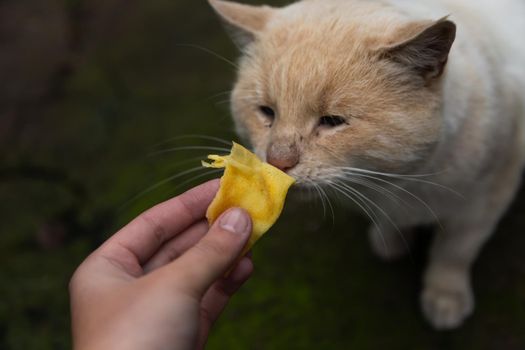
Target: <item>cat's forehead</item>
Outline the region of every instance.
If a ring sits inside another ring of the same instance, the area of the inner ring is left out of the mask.
[[[368,108],[372,105],[379,106],[399,97],[397,91],[384,82],[389,80],[387,67],[378,60],[378,49],[392,41],[392,33],[397,33],[406,23],[407,19],[392,13],[390,8],[379,2],[343,0],[355,5],[351,6],[334,6],[335,1],[310,0],[297,3],[278,12],[252,47],[240,76],[250,81],[249,85],[255,85],[258,95],[264,95],[266,102],[295,110],[292,114],[301,114],[309,110],[314,113],[337,110],[337,106],[346,106],[350,104],[358,108],[360,104]]]
[[[354,0],[303,0],[277,10],[269,20],[263,31],[258,34],[261,43],[267,52],[282,53],[291,48],[301,47],[315,51],[323,51],[327,54],[347,53],[349,55],[355,50],[359,51],[376,48],[382,44],[392,40],[391,35],[407,24],[411,19],[400,13],[392,5],[382,1]]]
[[[260,83],[266,91],[273,98],[291,99],[297,101],[309,101],[313,104],[326,103],[326,97],[333,96],[337,89],[348,89],[349,85],[358,78],[359,54],[354,53],[349,55],[329,49],[324,50],[313,42],[307,42],[282,51],[266,52],[261,58],[259,71],[262,76]]]
[[[350,98],[354,95],[358,97],[364,80],[368,86],[373,83],[370,78],[377,75],[374,58],[369,47],[364,44],[358,33],[352,33],[353,28],[340,29],[346,32],[338,37],[326,37],[322,30],[323,25],[319,25],[315,28],[292,28],[286,34],[282,31],[271,32],[261,40],[253,58],[259,89],[265,93],[269,99],[289,104],[297,103],[306,108],[317,109],[323,109],[326,104],[345,103],[344,99]],[[356,39],[351,39],[354,34]]]

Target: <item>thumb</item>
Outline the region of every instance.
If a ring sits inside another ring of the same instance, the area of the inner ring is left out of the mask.
[[[232,208],[220,216],[210,229],[208,233],[194,246],[187,251],[183,256],[166,266],[167,273],[176,285],[177,289],[182,290],[192,296],[200,299],[213,283],[225,274],[237,260],[248,240],[252,229],[252,223],[249,215],[245,210],[238,208]]]

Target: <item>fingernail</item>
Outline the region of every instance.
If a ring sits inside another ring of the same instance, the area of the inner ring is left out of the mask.
[[[249,221],[247,215],[241,209],[237,208],[231,209],[222,216],[219,223],[221,228],[225,230],[229,231],[233,233],[239,234],[243,233],[247,231],[249,225]]]

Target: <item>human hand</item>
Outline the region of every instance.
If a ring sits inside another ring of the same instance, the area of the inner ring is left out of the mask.
[[[248,214],[242,209],[230,209],[209,229],[204,215],[219,187],[218,181],[214,180],[193,189],[180,196],[158,205],[139,216],[107,241],[81,264],[73,276],[70,283],[73,341],[75,350],[95,349],[99,350],[168,349],[202,349],[206,342],[210,328],[224,308],[232,294],[248,279],[254,269],[249,257],[242,257],[227,277],[223,277],[234,265],[248,240],[251,230],[251,221]]]

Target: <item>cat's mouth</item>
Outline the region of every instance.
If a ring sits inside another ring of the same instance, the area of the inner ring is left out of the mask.
[[[313,191],[320,187],[324,187],[327,180],[323,180],[307,176],[288,174],[296,180],[296,183],[291,187],[295,192],[306,193]]]
[[[307,190],[330,183],[332,181],[336,181],[342,174],[334,170],[333,170],[331,166],[324,166],[324,169],[319,166],[312,167],[308,166],[304,166],[300,167],[297,167],[286,173],[292,177],[296,180],[296,184],[293,186],[299,189]]]

